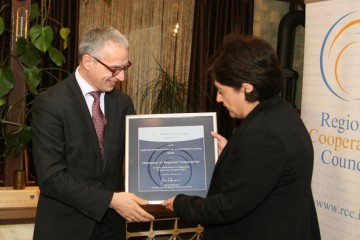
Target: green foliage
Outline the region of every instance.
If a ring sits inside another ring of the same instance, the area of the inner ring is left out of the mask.
[[[29,32],[29,36],[31,40],[31,43],[39,50],[44,53],[48,50],[53,40],[53,31],[51,27],[50,26],[34,25],[30,28]]]
[[[16,55],[23,65],[28,67],[35,66],[39,65],[39,64],[41,60],[41,54],[31,42],[26,40],[26,39],[21,37],[17,40],[16,45]]]
[[[3,140],[5,144],[5,151],[0,157],[5,157],[11,155],[16,158],[31,140],[31,128],[21,121],[24,114],[20,112],[19,122],[14,122],[7,120],[15,106],[25,110],[25,117],[31,110],[31,103],[26,101],[29,95],[36,96],[39,92],[39,87],[41,79],[41,74],[48,74],[48,69],[40,65],[43,58],[50,58],[52,62],[56,64],[57,67],[61,67],[65,62],[65,58],[61,51],[52,46],[53,38],[59,35],[63,42],[64,50],[68,45],[68,37],[70,32],[70,28],[64,28],[62,24],[48,16],[49,7],[46,1],[42,1],[42,6],[40,7],[36,4],[32,4],[29,18],[30,22],[29,36],[29,40],[21,37],[16,40],[15,56],[11,54],[10,58],[15,58],[23,71],[26,87],[26,91],[24,95],[14,103],[7,103],[7,97],[14,87],[15,83],[15,79],[13,71],[9,66],[9,62],[0,62],[0,117],[1,129],[0,136]],[[55,34],[51,26],[47,25],[50,20],[61,27],[60,32]],[[0,37],[6,30],[4,20],[0,16]],[[11,5],[5,5],[0,8],[0,12],[6,8]],[[59,68],[54,70],[64,71]],[[54,76],[49,73],[50,78]]]
[[[158,75],[157,78],[149,82],[145,87],[141,95],[141,100],[142,106],[146,101],[151,103],[149,110],[150,113],[180,113],[189,112],[190,110],[187,105],[187,99],[191,96],[188,96],[188,85],[187,81],[181,81],[175,76],[171,76],[160,64],[156,59]]]
[[[2,35],[4,31],[4,26],[5,28],[4,24],[4,21],[0,16],[0,35]]]
[[[0,35],[2,35],[4,33],[5,27],[4,21],[2,17],[0,15]],[[3,5],[0,9],[0,13],[7,7],[10,5],[8,4]]]
[[[16,130],[5,134],[4,138],[5,146],[4,152],[7,153],[11,153],[13,157],[14,156],[18,156],[21,152],[26,146],[26,144],[30,142],[31,138],[31,128],[28,126],[24,125],[20,125]]]
[[[12,88],[13,88],[15,80],[14,75],[10,67],[4,66],[0,66],[0,98],[5,98]],[[4,103],[0,105],[1,107]]]

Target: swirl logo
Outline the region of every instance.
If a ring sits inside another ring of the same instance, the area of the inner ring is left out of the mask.
[[[359,42],[360,34],[360,16],[358,12],[350,12],[340,18],[331,26],[326,35],[322,44],[320,56],[320,68],[323,81],[330,92],[338,98],[345,101],[355,101],[360,100],[360,40]]]

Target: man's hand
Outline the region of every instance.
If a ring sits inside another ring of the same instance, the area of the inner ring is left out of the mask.
[[[152,221],[156,218],[150,214],[145,211],[140,205],[147,205],[148,201],[144,199],[138,197],[132,193],[122,192],[116,192],[114,194],[110,204],[110,208],[114,209],[117,213],[121,215],[126,221],[131,222],[141,222]]]
[[[219,134],[214,132],[211,132],[212,137],[217,139],[218,145],[218,149],[219,155],[220,155],[223,149],[227,143],[228,142],[226,138],[225,138]]]

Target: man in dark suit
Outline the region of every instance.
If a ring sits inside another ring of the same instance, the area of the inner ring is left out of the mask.
[[[213,133],[213,137],[219,140],[221,153],[215,167],[207,197],[203,198],[180,194],[173,198],[167,200],[162,204],[177,213],[180,217],[192,222],[200,223],[205,226],[203,235],[205,240],[320,240],[320,235],[318,221],[311,189],[311,182],[313,166],[313,146],[308,132],[295,109],[278,95],[283,87],[282,78],[275,51],[268,42],[254,37],[235,34],[227,37],[222,46],[213,57],[209,70],[217,90],[216,100],[225,106],[231,117],[241,119],[241,123],[234,132],[228,143],[219,134]]]
[[[34,102],[32,113],[33,156],[40,190],[34,233],[34,240],[80,240],[101,239],[106,240],[125,239],[126,229],[126,221],[152,221],[154,217],[142,209],[140,205],[146,205],[148,201],[138,197],[131,193],[124,192],[124,182],[123,170],[125,131],[125,116],[129,114],[136,114],[130,97],[115,89],[116,82],[124,80],[124,71],[132,65],[128,58],[128,40],[114,28],[106,26],[92,28],[85,33],[79,47],[79,67],[66,79],[37,96]],[[92,119],[96,115],[91,111],[95,101],[92,95],[93,90],[99,92],[101,113],[105,116],[105,127],[99,138]]]

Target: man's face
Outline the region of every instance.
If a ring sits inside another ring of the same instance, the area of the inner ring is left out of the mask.
[[[102,57],[97,59],[104,63],[102,64],[93,57],[91,59],[90,69],[87,75],[87,82],[97,90],[101,91],[106,92],[112,91],[115,87],[117,82],[125,80],[125,74],[123,70],[116,75],[112,77],[113,73],[106,67],[103,64],[111,68],[122,67],[126,66],[128,63],[128,49],[127,49],[121,45],[108,42],[104,48]]]

